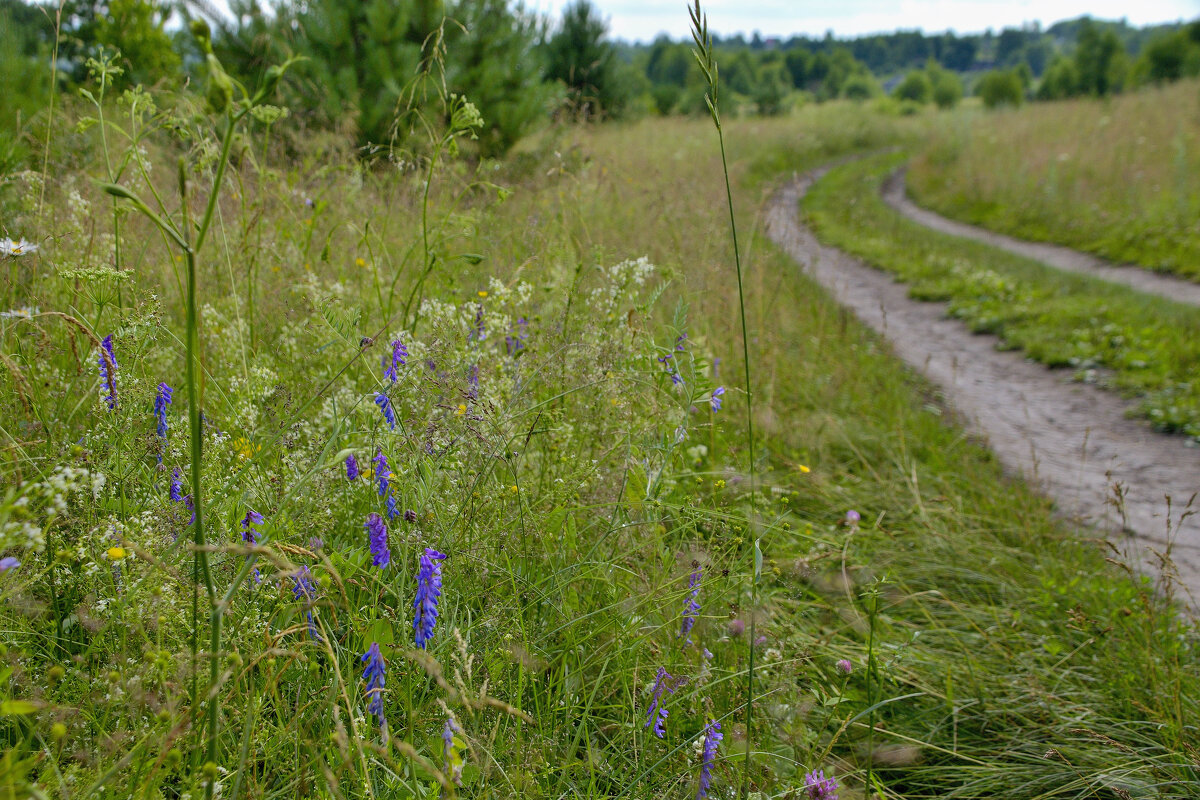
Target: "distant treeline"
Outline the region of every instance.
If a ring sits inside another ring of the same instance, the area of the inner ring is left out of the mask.
[[[268,7],[258,0],[231,0],[232,15],[219,12],[206,0],[70,0],[63,7],[60,35],[55,39],[57,5],[0,0],[0,125],[27,118],[45,106],[55,45],[61,89],[72,91],[88,81],[88,59],[119,52],[116,63],[125,70],[118,85],[157,84],[175,88],[204,85],[204,60],[184,22],[203,17],[213,28],[213,47],[229,75],[252,87],[267,66],[302,55],[280,88],[280,100],[305,124],[350,132],[364,145],[402,143],[431,102],[453,92],[465,96],[479,108],[487,125],[478,145],[484,155],[502,154],[528,130],[554,114],[599,119],[644,115],[705,112],[704,86],[687,42],[663,38],[638,46],[610,40],[603,14],[587,0],[574,0],[557,21],[536,16],[505,0],[278,0]],[[858,37],[716,38],[725,112],[775,114],[802,102],[892,96],[895,109],[913,110],[926,102],[951,107],[967,92],[979,94],[987,106],[1118,92],[1134,86],[1200,75],[1200,22],[1141,28],[1083,17],[1043,29],[1034,26],[970,35],[908,31]]]

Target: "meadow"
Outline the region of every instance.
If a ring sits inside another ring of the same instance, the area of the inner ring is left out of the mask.
[[[1200,167],[1200,82],[1188,79],[1172,85],[1151,88],[1105,100],[1079,99],[984,114],[964,114],[933,129],[930,141],[914,159],[909,172],[909,190],[918,202],[943,214],[1023,238],[1064,244],[1108,259],[1198,280],[1200,273],[1200,212],[1194,178]]]
[[[677,119],[548,128],[502,162],[473,158],[474,106],[451,96],[428,141],[366,161],[334,134],[307,141],[253,96],[213,113],[196,98],[134,91],[114,100],[94,85],[95,106],[67,103],[35,130],[41,165],[5,175],[0,201],[10,244],[0,325],[3,499],[0,503],[3,791],[13,797],[128,798],[817,796],[815,770],[839,782],[841,798],[1189,798],[1200,792],[1196,629],[1172,602],[1170,582],[1133,574],[965,436],[938,395],[759,234],[763,202],[792,171],[924,139],[930,118],[896,118],[850,102],[805,107],[784,118],[725,121],[730,196],[711,120]],[[728,199],[741,237],[747,338],[743,349]]]

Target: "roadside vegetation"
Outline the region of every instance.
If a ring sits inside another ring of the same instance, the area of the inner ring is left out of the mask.
[[[914,199],[939,213],[1023,238],[1063,244],[1113,260],[1200,281],[1200,82],[1190,80],[1159,88],[1149,88],[1102,102],[1092,99],[1071,100],[999,113],[964,115],[932,130],[929,145],[917,153],[908,172],[908,186]]]
[[[816,184],[802,203],[807,219],[822,238],[911,284],[910,294],[919,299],[949,302],[949,314],[964,320],[973,331],[998,335],[1002,346],[1020,350],[1050,367],[1073,369],[1080,379],[1108,386],[1137,399],[1137,412],[1161,430],[1200,437],[1200,389],[1192,379],[1200,365],[1200,310],[1087,276],[1067,273],[983,244],[933,231],[903,217],[884,203],[879,193],[883,178],[906,162],[906,153],[886,153],[837,167]]]
[[[351,131],[304,139],[275,98],[277,71],[242,90],[196,30],[207,63],[204,95],[115,88],[115,61],[91,61],[85,101],[65,101],[22,141],[40,161],[3,172],[0,350],[0,795],[69,798],[475,798],[812,796],[817,770],[839,782],[842,798],[1196,796],[1200,682],[1194,621],[1177,607],[1168,561],[1162,579],[1136,575],[1000,466],[958,427],[935,393],[759,234],[761,204],[792,171],[917,140],[924,123],[841,102],[803,108],[791,117],[724,122],[746,294],[755,461],[744,428],[743,350],[722,158],[709,120],[653,119],[617,126],[550,126],[499,161],[481,158],[473,143],[489,122],[476,105],[434,82],[406,144],[363,152]],[[852,168],[886,170],[891,155]]]

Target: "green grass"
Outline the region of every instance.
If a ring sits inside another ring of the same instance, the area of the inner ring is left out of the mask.
[[[218,652],[208,652],[207,612],[193,631],[188,512],[166,495],[172,469],[190,467],[184,392],[176,391],[165,450],[155,435],[154,386],[183,377],[186,321],[179,260],[141,218],[123,218],[125,276],[109,271],[106,200],[84,177],[105,172],[87,142],[57,134],[40,225],[36,181],[16,179],[4,202],[14,232],[44,242],[37,256],[10,262],[9,302],[67,315],[0,319],[3,552],[24,562],[0,577],[0,637],[6,705],[2,786],[9,794],[117,798],[196,797],[214,772],[223,797],[437,797],[447,710],[461,725],[462,797],[694,797],[697,736],[708,719],[722,720],[726,735],[714,773],[714,796],[727,796],[741,774],[747,640],[729,625],[755,615],[760,645],[751,789],[773,797],[802,787],[805,770],[823,768],[861,798],[869,768],[887,798],[1191,797],[1198,791],[1196,631],[1144,581],[1105,562],[1106,551],[1055,521],[1048,502],[1004,477],[994,458],[943,418],[933,392],[762,237],[757,214],[771,169],[806,169],[831,156],[912,139],[909,124],[838,105],[774,121],[726,122],[745,271],[760,492],[749,495],[740,392],[713,414],[709,391],[742,369],[721,168],[708,122],[672,120],[551,132],[505,165],[454,160],[434,174],[428,242],[434,257],[419,323],[396,321],[427,263],[420,220],[425,171],[364,166],[333,154],[286,158],[250,130],[259,155],[232,168],[197,267],[206,522],[215,595],[228,598]],[[385,506],[370,480],[346,481],[342,459],[352,450],[366,467],[379,448],[388,454],[394,498],[417,519],[391,521],[392,567],[373,567],[362,523]],[[197,115],[184,143],[157,127],[147,139],[154,181],[172,214],[175,154],[203,177],[214,131]],[[416,561],[426,545],[447,553],[441,616],[426,655],[413,653],[412,614]],[[387,659],[387,741],[368,710],[359,657],[375,641]],[[658,741],[643,725],[657,668],[688,679],[668,700],[667,737]],[[113,334],[119,368],[114,412],[100,398],[94,338]],[[704,569],[692,645],[678,637],[693,561]],[[380,359],[399,336],[411,353],[396,385],[383,379]],[[758,606],[752,606],[745,575],[755,538],[765,552]],[[218,716],[216,757],[206,773],[204,699],[211,694]],[[243,547],[241,522],[250,508],[265,515],[260,550]],[[318,593],[311,608],[292,591],[297,566],[311,569]],[[386,390],[399,415],[392,432],[372,400]],[[660,359],[670,353],[684,384],[675,390]],[[615,266],[646,255],[655,270]],[[114,563],[105,551],[118,545],[134,555]],[[479,178],[513,189],[504,201]]]
[[[933,130],[909,171],[909,189],[919,202],[945,215],[1027,239],[1059,243],[1109,259],[1200,281],[1200,140],[1195,122],[1200,111],[1200,83],[1190,80],[1163,87],[1147,88],[1108,100],[1083,99],[1036,105],[1008,112],[980,114],[961,113],[953,122]]]
[[[814,187],[802,204],[808,219],[822,237],[911,284],[910,295],[921,300],[948,301],[950,314],[965,321],[972,331],[996,334],[1002,347],[1018,349],[1049,367],[1073,369],[1080,379],[1099,382],[1138,399],[1138,412],[1161,430],[1200,437],[1200,387],[1193,379],[1200,365],[1200,311],[1086,276],[1066,273],[985,245],[932,231],[906,219],[883,203],[878,192],[883,177],[906,160],[903,153],[880,155],[834,169]]]

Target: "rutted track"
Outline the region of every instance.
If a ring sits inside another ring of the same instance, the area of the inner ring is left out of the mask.
[[[941,216],[917,205],[908,198],[905,185],[906,171],[903,166],[887,176],[882,187],[882,198],[887,205],[914,222],[936,231],[981,242],[1062,270],[1086,274],[1185,304],[1200,306],[1200,284],[1163,273],[1154,272],[1135,266],[1118,265],[1092,255],[1058,245],[1021,240]]]
[[[1150,572],[1159,563],[1154,554],[1172,544],[1171,554],[1181,580],[1195,598],[1200,598],[1200,515],[1177,522],[1187,502],[1200,488],[1200,449],[1185,446],[1183,438],[1157,434],[1145,425],[1126,418],[1123,399],[1027,360],[1018,353],[997,351],[995,337],[971,334],[962,322],[946,317],[946,304],[914,301],[892,276],[816,239],[799,221],[798,202],[810,186],[828,171],[828,166],[796,178],[772,197],[767,214],[766,234],[865,323],[886,337],[898,356],[941,388],[948,403],[965,419],[971,431],[984,437],[1007,469],[1040,487],[1067,514],[1107,533],[1111,542]],[[1110,502],[1114,481],[1125,488],[1124,518]],[[1169,536],[1165,495],[1171,496],[1174,505]]]

